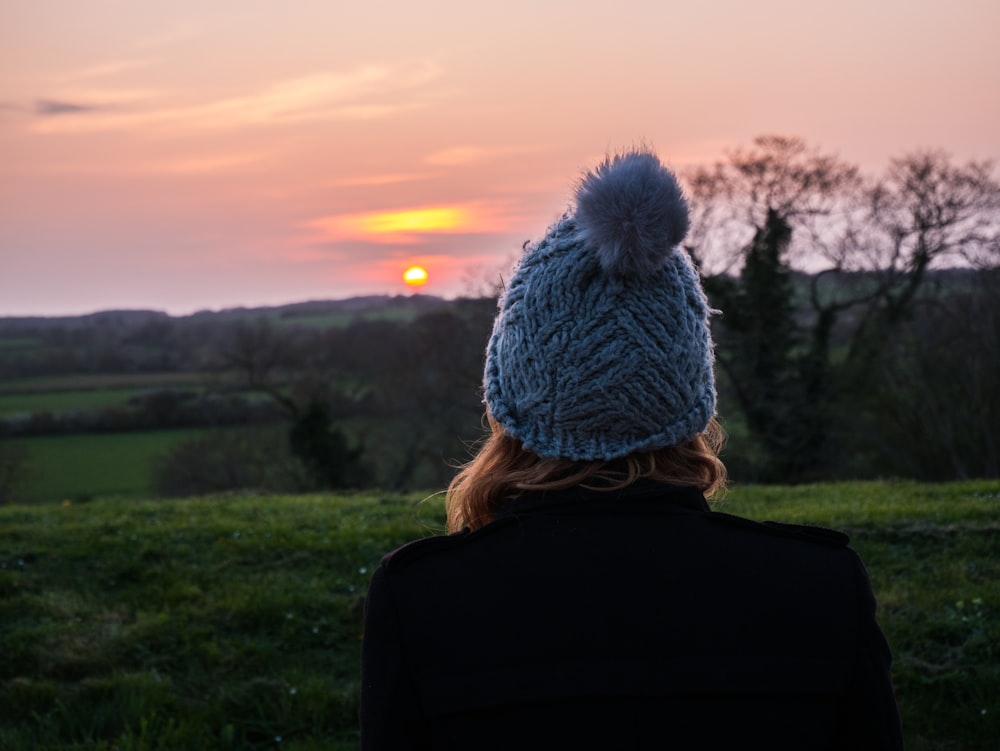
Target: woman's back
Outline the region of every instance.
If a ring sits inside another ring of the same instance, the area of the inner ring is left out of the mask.
[[[389,629],[402,648],[395,656],[367,653],[364,711],[380,715],[384,705],[409,706],[410,725],[389,723],[365,737],[371,748],[663,748],[667,747],[800,749],[890,747],[896,714],[891,693],[879,696],[864,687],[888,685],[889,653],[874,621],[874,603],[864,570],[842,535],[824,530],[759,524],[709,511],[698,489],[641,484],[616,493],[576,491],[525,495],[481,531],[416,542],[387,557],[374,580],[368,608],[368,628]],[[383,695],[378,674],[407,675],[393,698]],[[384,732],[393,742],[376,742]]]
[[[821,530],[758,524],[711,512],[705,500],[726,483],[718,428],[709,305],[694,264],[680,245],[688,228],[687,202],[673,174],[647,149],[609,157],[579,181],[575,206],[526,251],[505,290],[486,350],[483,391],[491,433],[448,488],[448,527],[457,534],[413,543],[388,556],[373,577],[366,611],[362,679],[362,748],[375,749],[596,749],[627,748],[894,749],[901,746],[886,645],[874,618],[875,604],[866,573],[842,534]]]

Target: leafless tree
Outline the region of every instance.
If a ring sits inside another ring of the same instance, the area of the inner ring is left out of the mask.
[[[873,281],[864,323],[858,333],[863,336],[882,336],[880,329],[910,315],[926,282],[928,272],[935,267],[971,265],[979,269],[1000,266],[1000,183],[992,176],[992,163],[979,161],[956,166],[944,151],[921,151],[893,160],[885,176],[867,191],[870,203],[869,226],[853,253],[870,270]]]
[[[299,415],[302,405],[293,395],[294,379],[298,377],[300,353],[297,332],[293,329],[282,329],[262,317],[253,320],[236,324],[230,335],[220,346],[218,353],[218,370],[234,379],[238,387],[267,395],[280,405],[293,418]]]
[[[742,265],[744,252],[755,233],[763,229],[769,215],[780,217],[795,231],[787,258],[791,267],[808,268],[817,262],[830,241],[832,231],[846,226],[848,215],[856,208],[858,192],[862,184],[858,169],[833,155],[824,154],[808,146],[801,138],[779,135],[766,135],[755,138],[751,147],[730,152],[725,160],[708,167],[700,167],[685,176],[691,200],[692,224],[687,249],[706,274],[730,273]]]
[[[687,247],[701,270],[711,299],[724,312],[716,327],[720,343],[718,359],[751,430],[785,476],[819,462],[836,405],[846,389],[863,390],[880,370],[876,359],[886,356],[886,344],[932,295],[929,271],[951,265],[994,268],[1000,265],[1000,188],[989,161],[958,165],[942,151],[916,152],[893,160],[882,179],[865,179],[856,167],[807,146],[800,138],[764,135],[713,166],[695,170],[686,177],[694,215]],[[835,347],[847,353],[846,360],[833,352]]]

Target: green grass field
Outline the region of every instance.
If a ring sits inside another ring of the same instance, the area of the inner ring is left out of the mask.
[[[151,373],[107,373],[81,374],[0,380],[0,394],[8,395],[32,393],[72,392],[95,390],[139,389],[144,390],[172,387],[195,387],[203,385],[212,378],[211,374],[179,372],[153,372]]]
[[[123,406],[133,397],[145,393],[148,389],[140,388],[113,389],[42,392],[0,393],[0,417],[18,414],[44,412],[55,414],[90,409],[97,409],[114,406]]]
[[[296,751],[355,748],[363,594],[381,554],[407,540],[439,531],[444,523],[440,496],[419,505],[419,496],[391,497],[370,495],[255,497],[237,495],[186,500],[41,504],[0,509],[0,749],[174,750],[209,749],[292,749]],[[1000,482],[978,482],[931,485],[886,482],[733,489],[720,509],[743,516],[833,525],[848,531],[869,569],[880,604],[879,618],[895,653],[895,679],[909,750],[993,751],[1000,728]]]
[[[101,497],[133,498],[150,496],[151,470],[154,462],[171,448],[202,433],[201,429],[112,433],[59,435],[8,439],[14,444],[24,447],[28,454],[28,477],[22,492],[23,500],[31,502]]]
[[[0,337],[0,352],[4,351],[11,352],[21,350],[32,350],[42,345],[39,339],[23,337],[22,338],[6,337]]]
[[[46,412],[53,414],[83,410],[92,410],[115,406],[124,406],[131,398],[154,390],[173,388],[190,390],[203,388],[211,377],[200,373],[123,373],[119,374],[81,374],[0,381],[0,418],[18,414]]]

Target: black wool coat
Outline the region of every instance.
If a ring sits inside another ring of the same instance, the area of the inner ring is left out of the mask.
[[[866,572],[843,534],[824,529],[753,522],[710,510],[699,490],[642,483],[619,492],[573,491],[525,494],[483,529],[416,541],[386,556],[373,576],[366,602],[362,674],[361,745],[363,751],[414,749],[574,749],[898,749],[903,747],[890,677],[890,652],[875,619],[875,602]]]

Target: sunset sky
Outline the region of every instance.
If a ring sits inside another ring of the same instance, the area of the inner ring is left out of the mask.
[[[960,159],[1000,157],[1000,1],[842,0],[814,4],[797,0],[711,0],[675,4],[664,0],[508,0],[490,3],[462,0],[0,0],[0,315],[78,314],[113,308],[149,308],[179,313],[379,293],[408,294],[402,273],[415,264],[428,270],[426,293],[450,296],[480,289],[504,270],[526,240],[536,239],[568,204],[576,177],[605,153],[641,141],[651,144],[677,168],[712,162],[764,132],[797,135],[874,173],[894,157],[918,148],[941,147]]]

